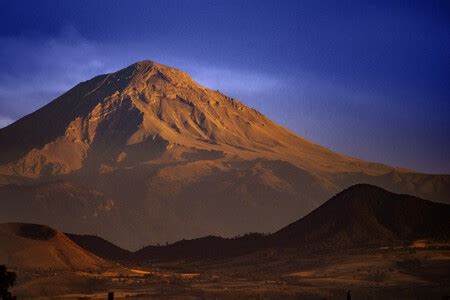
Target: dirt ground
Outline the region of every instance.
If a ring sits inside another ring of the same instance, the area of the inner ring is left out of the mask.
[[[294,250],[270,250],[232,259],[216,261],[187,261],[150,263],[139,266],[122,266],[101,272],[56,272],[43,274],[38,272],[18,273],[19,280],[14,292],[19,298],[88,299],[106,299],[107,291],[114,291],[116,299],[126,298],[131,299],[312,299],[346,299],[347,290],[351,290],[353,299],[439,299],[450,294],[450,247],[446,245],[419,244],[403,247],[353,250],[346,253],[301,255]]]

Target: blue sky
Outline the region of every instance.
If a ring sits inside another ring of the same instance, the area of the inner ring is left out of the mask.
[[[211,88],[220,90],[259,110],[276,121],[309,139],[339,152],[369,160],[435,173],[450,173],[450,5],[446,1],[196,1],[0,1],[0,128],[37,109],[77,83],[98,74],[117,70],[139,60],[149,59],[185,70],[196,80]]]

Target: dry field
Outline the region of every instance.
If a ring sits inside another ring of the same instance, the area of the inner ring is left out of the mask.
[[[351,290],[354,299],[440,299],[445,295],[450,295],[450,245],[430,244],[424,241],[419,241],[413,245],[404,247],[354,250],[344,253],[313,255],[301,255],[292,250],[258,252],[251,255],[225,260],[155,263],[144,266],[117,266],[101,272],[40,272],[19,273],[19,281],[14,291],[20,298],[42,296],[55,299],[105,299],[107,291],[114,291],[116,298],[141,299],[169,298],[174,299],[246,299],[250,298],[265,299],[345,299],[347,290]]]

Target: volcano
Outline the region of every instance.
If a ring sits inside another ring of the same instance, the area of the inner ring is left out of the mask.
[[[68,232],[99,235],[123,247],[135,249],[147,244],[163,243],[209,235],[232,236],[248,232],[271,232],[315,209],[330,197],[345,188],[356,183],[371,183],[397,193],[405,193],[426,199],[450,203],[450,176],[422,174],[381,164],[368,162],[336,153],[302,138],[239,101],[198,84],[182,71],[151,61],[142,61],[114,73],[101,75],[79,84],[37,111],[0,130],[0,223],[9,221],[47,224]]]
[[[0,262],[8,265],[15,269],[26,270],[92,270],[104,268],[110,266],[110,263],[98,257],[83,249],[62,233],[47,226],[34,224],[10,223],[0,224]]]

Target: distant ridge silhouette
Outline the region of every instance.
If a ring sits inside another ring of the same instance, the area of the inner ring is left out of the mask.
[[[365,247],[374,247],[404,245],[410,245],[414,240],[424,239],[432,241],[450,241],[450,205],[437,203],[411,196],[392,193],[372,185],[360,184],[351,187],[336,195],[308,215],[270,235],[252,234],[230,239],[212,236],[190,240],[184,240],[165,246],[147,246],[134,253],[129,253],[128,259],[137,261],[156,260],[197,259],[220,258],[237,256],[269,248],[295,248],[307,251],[332,251]],[[74,241],[86,249],[92,251],[98,256],[106,258],[116,251],[116,246],[109,244],[111,248],[105,247],[96,247],[88,242],[93,238],[82,236],[75,236]]]

